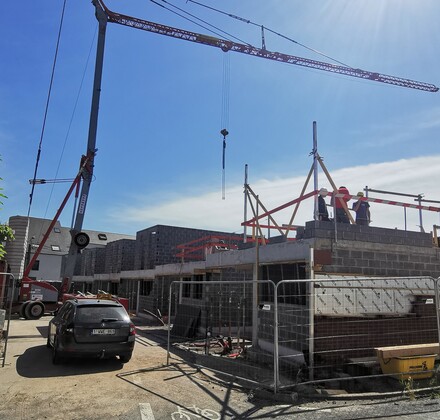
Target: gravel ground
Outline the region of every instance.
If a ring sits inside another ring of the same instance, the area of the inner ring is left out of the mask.
[[[383,418],[440,419],[440,401],[435,391],[411,400],[409,395],[398,394],[387,398],[370,398],[365,394],[349,399],[325,395],[319,400],[312,401],[303,399],[300,394],[288,393],[275,396],[267,392],[240,386],[236,383],[226,381],[215,374],[195,367],[173,354],[170,365],[166,366],[166,332],[160,327],[152,325],[141,319],[135,319],[138,333],[133,357],[129,363],[122,365],[117,359],[105,360],[72,360],[58,366],[52,365],[50,351],[46,346],[48,316],[36,321],[15,319],[11,323],[5,367],[0,369],[0,419],[129,419],[151,420],[158,419],[198,419],[202,418],[219,419],[271,419],[379,419]]]

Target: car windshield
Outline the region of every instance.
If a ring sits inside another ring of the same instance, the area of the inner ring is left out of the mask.
[[[77,321],[82,322],[92,322],[115,321],[128,321],[128,316],[126,312],[122,307],[110,306],[103,306],[82,306],[77,308],[77,312],[76,317]]]

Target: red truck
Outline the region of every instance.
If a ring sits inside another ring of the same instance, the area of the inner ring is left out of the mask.
[[[12,308],[12,313],[19,313],[21,317],[28,319],[38,319],[45,313],[52,313],[56,311],[59,306],[60,286],[61,282],[31,280],[27,278],[22,280],[14,292],[15,296],[13,297]]]

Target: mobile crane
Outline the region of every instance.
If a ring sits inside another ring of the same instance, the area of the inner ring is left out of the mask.
[[[107,23],[114,23],[154,33],[200,44],[218,48],[225,52],[236,52],[289,64],[315,69],[387,84],[430,92],[436,92],[440,89],[432,84],[350,67],[328,63],[277,52],[272,52],[264,48],[258,48],[253,46],[160,24],[114,12],[107,8],[103,0],[92,0],[99,26],[94,76],[93,90],[86,155],[82,159],[80,170],[59,210],[52,223],[55,224],[61,211],[74,188],[78,189],[82,179],[83,181],[80,196],[79,205],[76,212],[74,225],[71,231],[71,242],[63,276],[63,281],[60,293],[55,287],[44,281],[35,282],[28,278],[29,273],[45,242],[53,226],[49,228],[24,273],[18,303],[20,312],[27,318],[39,318],[46,310],[53,310],[58,304],[61,294],[69,292],[77,255],[88,243],[88,236],[81,231],[93,173],[100,96],[106,31]]]
[[[81,158],[80,168],[69,189],[56,214],[49,225],[33,256],[25,267],[22,278],[19,282],[17,287],[10,296],[12,300],[11,308],[13,313],[18,313],[23,317],[27,319],[37,319],[47,312],[53,312],[57,310],[63,294],[68,291],[68,285],[64,282],[59,290],[51,281],[42,281],[32,280],[29,275],[57,221],[67,202],[74,190],[78,191],[82,180],[87,180],[92,167],[91,162],[95,152]],[[88,235],[82,231],[73,235],[72,240],[78,249],[81,249],[88,245],[89,241]]]

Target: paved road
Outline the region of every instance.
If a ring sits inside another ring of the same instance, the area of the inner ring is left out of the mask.
[[[224,382],[214,375],[191,366],[175,355],[170,366],[166,366],[165,332],[159,327],[138,324],[138,334],[133,359],[123,366],[116,360],[74,360],[55,366],[51,363],[50,350],[45,347],[48,317],[35,321],[13,320],[11,324],[6,365],[0,369],[0,419],[10,420],[23,419],[91,419],[157,420],[162,419],[271,419],[377,419],[398,417],[408,419],[440,419],[440,399],[423,398],[412,401],[403,398],[381,401],[326,401],[296,404],[288,402],[283,403],[259,396],[249,399],[249,389],[240,388],[237,384]]]

